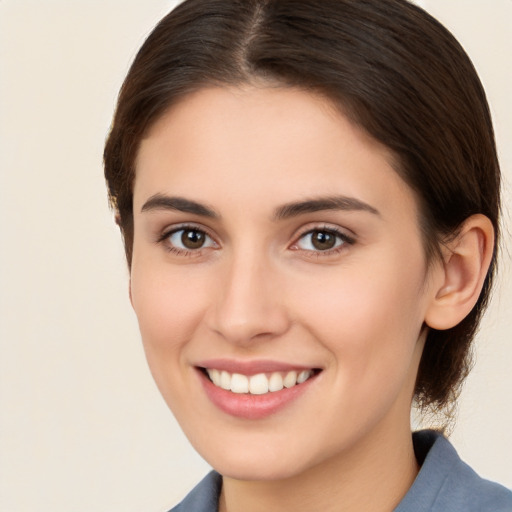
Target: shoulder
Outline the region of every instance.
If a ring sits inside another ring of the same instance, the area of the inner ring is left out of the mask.
[[[423,431],[414,434],[414,445],[418,460],[423,462],[421,469],[413,485],[398,507],[394,512],[435,512],[439,511],[462,512],[512,512],[512,492],[499,484],[481,478],[477,473],[461,460],[456,451],[449,441],[439,433],[432,431]]]
[[[211,471],[185,498],[182,502],[168,512],[218,512],[218,504],[222,483],[222,478],[216,471]]]

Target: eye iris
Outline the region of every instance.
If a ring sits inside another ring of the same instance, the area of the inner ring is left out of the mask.
[[[195,230],[184,230],[181,236],[181,241],[186,248],[191,249],[197,249],[203,246],[205,239],[205,234],[199,231]]]
[[[321,250],[327,250],[331,249],[335,246],[336,242],[336,237],[334,234],[324,231],[316,231],[312,233],[312,244],[316,249]]]

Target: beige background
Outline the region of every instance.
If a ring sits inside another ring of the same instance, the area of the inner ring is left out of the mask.
[[[107,512],[164,511],[172,505],[209,469],[188,445],[161,399],[147,370],[127,292],[127,278],[121,244],[106,203],[101,163],[102,147],[118,89],[129,64],[147,32],[175,2],[159,0],[0,0],[0,412],[0,510],[7,512],[49,511],[56,512]],[[478,343],[478,363],[466,386],[457,427],[452,438],[463,457],[482,474],[512,487],[511,442],[512,351],[511,332],[512,291],[510,286],[512,158],[512,0],[426,0],[422,3],[458,36],[478,67],[491,102],[505,180],[505,237],[501,281]]]

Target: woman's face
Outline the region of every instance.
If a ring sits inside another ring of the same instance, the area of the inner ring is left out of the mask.
[[[393,169],[389,153],[332,108],[325,100],[296,89],[246,88],[207,88],[186,98],[162,117],[142,142],[137,160],[134,193],[135,232],[131,276],[131,299],[138,318],[148,362],[159,389],[193,445],[206,460],[225,475],[242,479],[277,479],[297,475],[329,460],[348,458],[409,429],[410,404],[423,343],[422,325],[433,294],[427,272],[414,194]]]

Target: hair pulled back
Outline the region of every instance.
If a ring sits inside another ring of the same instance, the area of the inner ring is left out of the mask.
[[[129,266],[131,262],[133,239],[132,200],[136,158],[139,146],[149,128],[172,106],[189,94],[204,87],[260,83],[300,88],[326,97],[353,121],[390,150],[396,159],[396,170],[415,193],[420,207],[422,229],[427,258],[438,257],[441,242],[455,234],[463,221],[473,214],[482,213],[492,221],[498,241],[500,177],[490,113],[482,86],[470,60],[453,36],[438,22],[417,6],[402,0],[186,0],[163,19],[150,34],[134,60],[120,92],[117,108],[104,153],[105,172],[111,204],[118,214]],[[470,367],[470,345],[488,300],[495,267],[495,254],[478,302],[468,316],[458,325],[445,331],[429,330],[415,388],[416,401],[424,407],[445,408],[458,394],[458,390]]]

